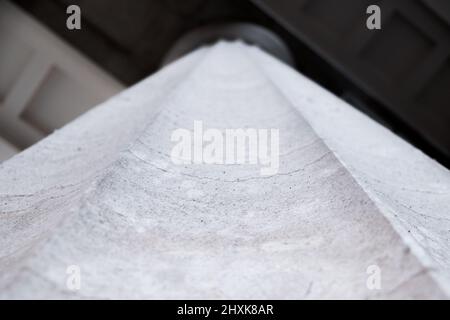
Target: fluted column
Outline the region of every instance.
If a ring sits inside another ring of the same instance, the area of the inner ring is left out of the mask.
[[[420,152],[328,92],[259,49],[239,43],[221,42],[211,47],[199,49],[94,109],[39,143],[0,166],[0,262],[0,298],[64,298],[262,298],[447,298],[449,284],[450,176],[448,171]],[[276,129],[279,133],[279,167],[274,175],[261,175],[261,165],[237,164],[174,163],[171,155],[174,147],[173,132],[181,128],[192,130],[197,120],[206,129]],[[81,276],[81,288],[72,291],[66,286],[67,266],[78,265]],[[381,288],[371,288],[367,283],[371,265],[381,270]]]

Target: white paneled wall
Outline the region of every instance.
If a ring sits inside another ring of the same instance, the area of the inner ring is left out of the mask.
[[[79,115],[123,89],[121,84],[22,10],[8,1],[0,1],[0,136],[18,149],[26,147],[36,142],[55,129],[62,126]],[[0,160],[10,156],[11,152],[7,153],[5,148],[0,148]]]

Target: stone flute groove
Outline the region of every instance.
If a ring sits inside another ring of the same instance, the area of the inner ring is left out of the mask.
[[[446,169],[325,90],[259,49],[240,43],[221,42],[211,47],[199,49],[94,109],[0,166],[0,298],[105,298],[192,299],[415,298],[448,298],[450,267],[450,175]],[[194,120],[201,120],[209,128],[278,128],[280,133],[280,165],[278,174],[262,178],[257,167],[249,165],[176,165],[171,162],[171,133],[178,128],[191,128]],[[76,292],[67,287],[67,266],[80,266],[81,286]],[[381,289],[372,291],[367,285],[367,268],[374,265],[381,269]]]

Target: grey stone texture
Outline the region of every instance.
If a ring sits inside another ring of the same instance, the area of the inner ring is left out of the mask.
[[[197,299],[341,299],[448,298],[450,291],[450,172],[398,137],[300,74],[258,49],[241,43],[221,42],[211,47],[201,48],[93,109],[35,145],[0,165],[0,299],[53,298],[88,299],[92,298]],[[171,133],[177,128],[192,128],[194,120],[201,120],[207,128],[278,128],[280,133],[280,171],[274,176],[261,176],[255,165],[176,165],[171,162]],[[81,289],[73,292],[66,285],[69,265],[79,265],[81,272]],[[367,286],[367,267],[377,265],[381,272],[381,289],[372,291]]]

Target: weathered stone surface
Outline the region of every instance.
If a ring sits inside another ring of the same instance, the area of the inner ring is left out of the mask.
[[[277,298],[447,298],[449,293],[450,175],[448,171],[391,133],[304,77],[257,49],[238,43],[220,43],[212,47],[198,50],[96,108],[29,149],[0,165],[0,298]],[[172,131],[178,128],[192,128],[193,120],[201,120],[209,128],[278,128],[280,132],[280,169],[277,175],[262,178],[257,167],[249,165],[174,165],[170,159]],[[66,267],[77,264],[81,270],[81,289],[72,293],[66,286]],[[380,266],[381,290],[368,290],[366,269],[371,265]]]

